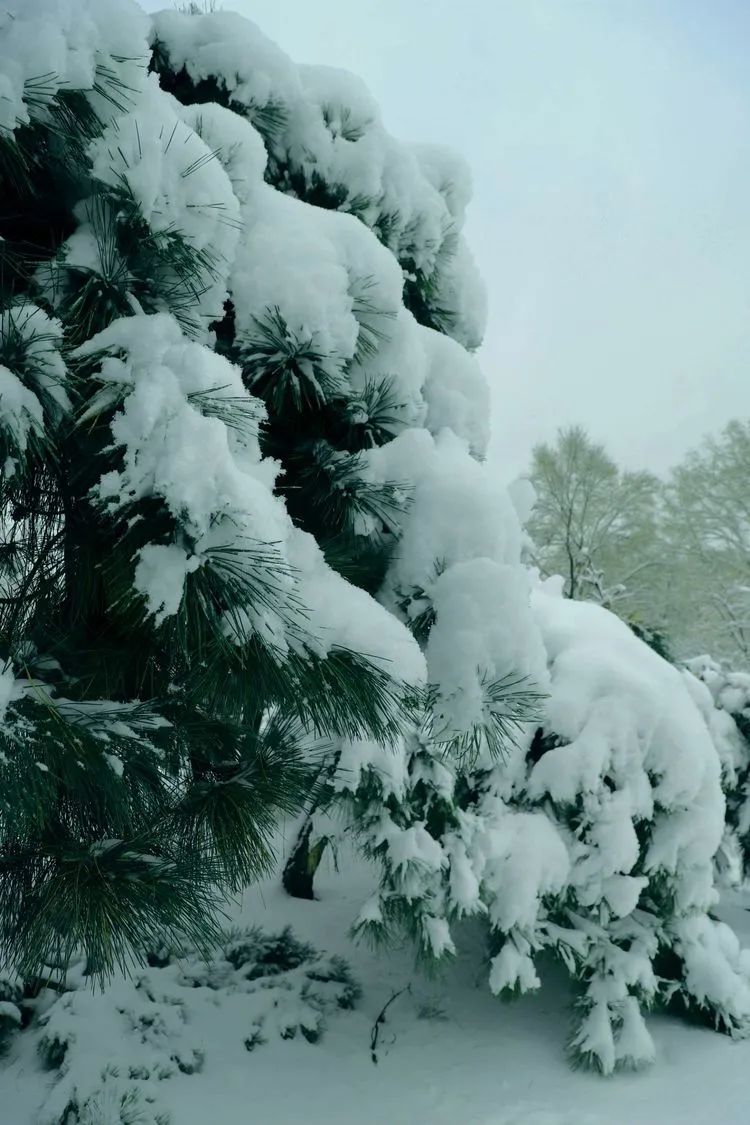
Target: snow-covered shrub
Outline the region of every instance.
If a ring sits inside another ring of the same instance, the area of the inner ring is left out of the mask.
[[[201,959],[194,949],[163,947],[150,956],[151,967],[138,972],[132,979],[118,978],[102,994],[84,986],[62,995],[27,1033],[37,1037],[41,1059],[59,1075],[40,1114],[40,1125],[162,1125],[170,1120],[163,1107],[160,1084],[179,1075],[192,1076],[211,1064],[212,1029],[217,1022],[232,1026],[238,1049],[251,1052],[269,1040],[298,1038],[314,1044],[323,1036],[330,1015],[353,1008],[360,992],[344,959],[321,955],[307,943],[299,942],[288,928],[274,935],[253,929],[228,933],[211,959]]]
[[[634,636],[625,624],[602,607],[569,601],[547,586],[532,591],[528,630],[538,638],[547,666],[547,694],[542,722],[535,732],[527,728],[503,758],[494,760],[485,752],[457,762],[436,753],[424,739],[411,742],[406,766],[399,769],[373,745],[355,746],[342,754],[337,783],[350,798],[353,830],[363,833],[368,850],[383,860],[385,876],[379,896],[365,904],[356,927],[379,934],[405,918],[426,954],[439,957],[454,950],[453,923],[465,915],[486,916],[491,935],[490,989],[498,994],[522,993],[541,985],[534,962],[541,950],[552,949],[571,971],[578,988],[577,1019],[571,1042],[574,1057],[606,1071],[650,1062],[655,1051],[641,1012],[655,1003],[701,1009],[715,1026],[734,1033],[746,1033],[750,1019],[750,959],[728,927],[715,920],[714,857],[723,839],[725,807],[716,742],[684,676]]]
[[[7,1047],[14,1033],[20,1029],[22,1022],[22,1012],[23,986],[22,981],[12,975],[5,973],[0,973],[0,1057]]]
[[[696,701],[701,708],[711,731],[721,760],[722,780],[727,805],[725,833],[721,848],[716,857],[719,873],[725,881],[736,884],[746,878],[750,867],[750,674],[729,670],[707,655],[685,661],[688,678]]]

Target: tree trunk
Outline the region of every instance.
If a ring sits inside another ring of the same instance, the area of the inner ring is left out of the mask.
[[[282,883],[289,896],[310,900],[314,899],[314,878],[329,839],[325,835],[311,845],[310,840],[313,826],[312,817],[308,816],[299,833],[292,852],[283,869]]]

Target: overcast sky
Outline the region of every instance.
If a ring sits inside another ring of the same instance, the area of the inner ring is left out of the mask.
[[[750,411],[750,0],[235,0],[221,5],[244,12],[298,61],[344,66],[363,77],[381,105],[386,126],[398,137],[447,143],[460,151],[472,167],[475,194],[466,231],[489,291],[489,324],[481,359],[493,391],[493,455],[508,476],[524,469],[532,444],[552,437],[561,424],[581,422],[627,466],[664,470],[705,434]]]

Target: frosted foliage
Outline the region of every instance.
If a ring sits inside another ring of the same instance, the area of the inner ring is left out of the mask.
[[[737,715],[750,719],[750,673],[726,670],[719,663],[704,655],[692,659],[685,662],[686,669],[706,686],[717,707],[731,715]]]
[[[507,602],[502,602],[503,570],[493,575],[487,558],[451,566],[434,584],[432,595],[437,614],[427,645],[428,671],[448,675],[473,664],[462,652],[462,638],[487,645],[473,661],[504,651],[513,666],[523,668],[524,654],[549,665],[546,677],[533,662],[535,682],[547,689],[542,750],[527,755],[531,736],[522,734],[503,761],[487,762],[471,777],[476,796],[465,810],[456,810],[431,844],[423,839],[425,808],[437,808],[457,783],[462,768],[449,758],[437,758],[423,740],[404,745],[397,764],[374,746],[343,756],[337,785],[358,792],[373,846],[384,862],[387,879],[379,901],[370,901],[356,923],[360,928],[380,928],[399,896],[409,902],[424,950],[440,956],[431,939],[437,918],[446,922],[439,948],[448,954],[453,946],[452,921],[466,915],[485,915],[497,942],[488,979],[493,993],[539,988],[536,955],[552,947],[582,984],[580,1019],[570,1044],[574,1052],[603,1070],[644,1065],[654,1059],[654,1047],[641,1008],[677,989],[686,1003],[711,1009],[719,1025],[742,1035],[750,1025],[750,960],[728,928],[708,916],[717,899],[713,861],[725,830],[720,758],[706,707],[695,696],[696,681],[665,662],[603,608],[563,599],[555,582],[533,589],[530,604],[517,585],[524,572],[505,563]],[[471,596],[480,604],[484,579],[500,594],[497,622],[480,620]],[[456,597],[453,669],[438,630],[449,617],[442,597]],[[664,948],[672,950],[684,968],[675,981],[660,980],[657,957]],[[412,812],[412,825],[382,810],[386,797]],[[429,794],[425,805],[415,804],[417,791]],[[472,575],[462,591],[462,571]],[[447,671],[435,660],[436,645]]]
[[[387,319],[383,327],[387,335],[388,319],[396,316],[400,306],[401,277],[395,260],[357,220],[346,215],[313,208],[263,185],[258,191],[247,214],[245,230],[232,279],[233,296],[237,307],[237,327],[239,340],[254,334],[254,319],[270,309],[278,308],[291,332],[311,342],[323,357],[323,365],[334,379],[355,355],[360,325],[354,310],[358,292],[364,292],[373,316]]]
[[[49,101],[60,91],[89,91],[95,108],[103,111],[108,103],[95,89],[114,90],[113,77],[121,94],[136,90],[143,81],[149,52],[147,42],[148,24],[146,15],[133,0],[7,0],[0,12],[0,131],[8,132],[35,119],[44,119]]]
[[[35,431],[41,433],[43,429],[43,414],[41,404],[38,399],[13,372],[3,365],[0,365],[0,426],[12,436],[14,445],[22,454],[26,450],[30,434]],[[6,473],[12,469],[13,460],[6,468]]]
[[[23,355],[26,376],[33,389],[44,398],[56,413],[66,411],[70,404],[66,389],[67,372],[61,353],[63,338],[62,325],[38,306],[28,303],[13,305],[0,315],[0,339],[15,339]]]
[[[378,772],[384,795],[401,799],[405,795],[407,780],[406,761],[402,751],[384,755],[383,748],[378,744],[368,740],[359,740],[345,743],[342,749],[334,781],[336,789],[342,792],[346,790],[356,791],[366,771],[371,768]]]
[[[750,673],[728,670],[708,656],[704,655],[686,661],[686,683],[703,714],[720,757],[723,784],[727,801],[727,821],[721,848],[716,857],[717,873],[724,883],[740,885],[746,877],[750,852]]]
[[[472,182],[470,170],[463,160],[452,150],[443,145],[419,143],[411,147],[426,178],[441,194],[453,219],[460,223],[463,219],[472,194]]]
[[[621,1063],[647,1062],[653,1053],[629,998],[648,1000],[657,989],[652,963],[664,921],[675,948],[685,960],[700,963],[701,944],[710,941],[717,971],[713,979],[688,971],[680,988],[697,1004],[711,1004],[728,1027],[743,1031],[750,1017],[748,964],[730,944],[710,937],[713,925],[706,913],[717,901],[712,860],[722,840],[725,807],[720,778],[720,760],[712,734],[684,676],[636,638],[622,622],[599,607],[555,597],[540,588],[531,601],[550,661],[551,683],[546,724],[562,745],[547,749],[530,773],[527,791],[537,802],[551,801],[562,830],[570,808],[579,809],[576,838],[570,842],[572,865],[568,888],[579,909],[592,918],[584,961],[588,968],[587,1015],[574,1045],[606,1071]],[[640,1035],[644,1049],[641,1060],[633,1055]],[[660,906],[652,881],[665,889]]]
[[[176,114],[168,99],[161,94],[156,77],[152,75],[132,111],[116,117],[91,147],[92,171],[95,178],[112,188],[125,191],[137,206],[139,215],[158,236],[178,231],[194,250],[208,252],[212,282],[204,291],[196,290],[192,312],[198,316],[206,329],[211,321],[221,317],[226,296],[226,279],[234,257],[239,227],[239,204],[222,164],[196,132]]]
[[[14,676],[12,667],[9,665],[0,666],[0,722],[4,719],[8,704],[17,697],[18,691],[18,686]]]
[[[103,475],[96,488],[96,500],[110,513],[127,515],[133,503],[145,498],[159,498],[176,522],[178,538],[173,544],[151,544],[141,549],[135,573],[135,586],[158,623],[179,610],[186,576],[214,559],[217,551],[237,549],[239,562],[250,568],[257,565],[253,548],[266,543],[276,559],[270,574],[278,610],[248,611],[238,638],[252,630],[281,652],[290,644],[324,655],[335,646],[369,654],[411,683],[424,679],[422,656],[410,633],[380,605],[329,569],[313,538],[292,527],[282,501],[273,494],[277,464],[261,457],[256,427],[265,415],[263,404],[245,391],[238,369],[204,346],[185,338],[175,320],[166,314],[120,319],[78,349],[77,358],[100,355],[101,406],[121,399],[122,405],[111,423],[113,446],[122,450],[122,466]],[[221,413],[241,403],[246,423],[240,431],[226,422]],[[236,613],[227,630],[234,634],[239,619]]]
[[[470,250],[463,236],[459,236],[455,249],[441,273],[436,295],[436,303],[448,312],[450,322],[448,326],[450,335],[465,347],[474,350],[480,346],[485,332],[487,317],[487,299],[484,284]]]
[[[70,989],[49,1005],[30,1032],[41,1055],[49,1064],[51,1082],[44,1083],[42,1105],[34,1119],[40,1125],[171,1125],[179,1124],[169,1111],[169,1083],[182,1075],[195,1076],[215,1065],[217,1046],[223,1035],[238,1064],[247,1068],[247,1053],[267,1049],[267,1045],[287,1039],[315,1043],[324,1038],[331,1020],[343,1019],[356,1004],[360,989],[342,958],[324,955],[299,942],[288,929],[272,935],[253,929],[228,934],[210,959],[192,950],[156,950],[161,966],[139,969],[131,980],[118,975],[104,991],[93,991],[71,973],[66,983]]]
[[[99,376],[104,388],[124,394],[123,406],[112,422],[113,442],[124,449],[124,467],[104,475],[97,488],[99,500],[113,511],[141,497],[159,495],[197,545],[213,533],[218,517],[252,512],[252,521],[245,524],[246,531],[254,530],[255,538],[270,542],[284,537],[285,515],[282,504],[270,494],[275,474],[274,465],[261,461],[256,431],[237,435],[218,417],[201,411],[212,392],[220,401],[243,400],[250,404],[260,422],[265,409],[245,391],[238,370],[227,361],[201,345],[186,339],[175,320],[167,314],[119,319],[78,349],[77,359],[104,353]]]
[[[424,657],[408,629],[396,618],[364,591],[350,584],[327,566],[320,549],[312,536],[294,528],[288,547],[288,558],[298,577],[300,596],[306,608],[307,629],[318,640],[312,647],[325,654],[333,646],[364,654],[373,659],[393,677],[411,685],[423,684],[426,677]]]
[[[240,106],[265,105],[274,97],[290,103],[301,96],[301,88],[295,64],[251,21],[234,12],[217,11],[200,17],[169,9],[153,14],[153,37],[167,47],[173,69],[178,70],[184,67],[195,82],[216,76]]]
[[[430,359],[425,345],[424,332],[409,311],[401,305],[393,318],[382,319],[382,334],[376,354],[363,357],[353,364],[348,375],[353,391],[359,390],[368,382],[379,383],[384,377],[393,380],[393,393],[400,409],[400,422],[405,426],[420,428],[426,424],[427,406],[425,384],[428,375]]]
[[[62,341],[62,325],[38,306],[27,302],[9,306],[0,316],[0,337],[13,358],[14,371],[0,362],[0,429],[6,436],[6,448],[21,456],[26,452],[30,437],[43,435],[47,423],[57,421],[70,406],[66,388],[67,372],[61,353]],[[11,476],[16,468],[16,458],[9,454],[2,469],[6,476]]]
[[[158,625],[168,617],[176,615],[179,611],[186,577],[200,566],[199,556],[188,554],[181,546],[174,544],[148,544],[140,550],[134,576],[134,588],[145,600]]]
[[[400,261],[430,277],[446,257],[446,240],[455,239],[470,195],[470,175],[459,158],[436,146],[413,147],[397,141],[384,129],[377,106],[360,79],[331,67],[296,66],[249,21],[229,12],[217,12],[198,17],[168,10],[154,15],[154,38],[167,54],[173,71],[185,69],[194,83],[213,78],[235,107],[261,126],[264,115],[272,114],[275,124],[265,133],[274,158],[298,171],[308,188],[322,182],[334,193],[344,194],[341,209],[352,210],[379,235]],[[460,244],[441,280],[439,304],[451,313],[449,329],[462,343],[475,347],[482,339],[486,303],[481,283],[464,244]]]

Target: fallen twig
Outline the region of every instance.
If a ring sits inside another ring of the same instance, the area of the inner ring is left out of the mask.
[[[404,993],[410,991],[411,986],[410,984],[393,993],[389,999],[384,1005],[377,1017],[373,1025],[371,1033],[371,1058],[373,1063],[377,1066],[378,1060],[376,1051],[379,1037],[380,1027],[384,1023],[387,1010],[394,1001]]]

